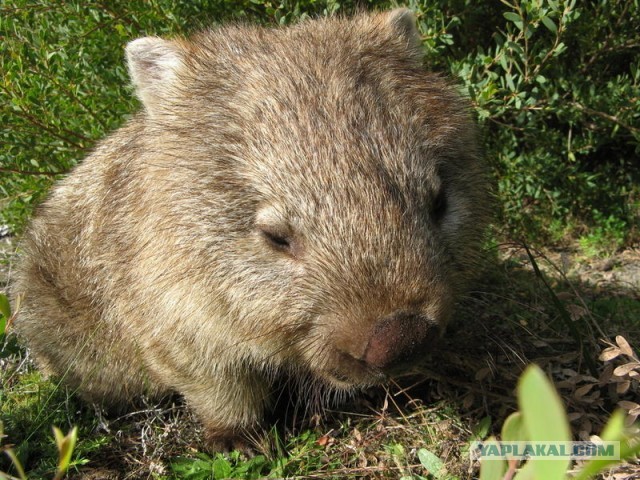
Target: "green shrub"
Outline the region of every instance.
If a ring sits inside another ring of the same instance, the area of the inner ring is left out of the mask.
[[[450,1],[411,1],[413,7],[424,13],[419,22],[426,35],[425,45],[430,59],[437,66],[461,79],[475,106],[483,131],[487,154],[496,174],[501,220],[512,234],[524,235],[537,241],[559,239],[563,234],[584,235],[588,228],[596,228],[598,238],[604,237],[616,247],[638,235],[640,162],[640,64],[638,60],[640,5],[637,1],[590,2],[535,0],[492,2]]]

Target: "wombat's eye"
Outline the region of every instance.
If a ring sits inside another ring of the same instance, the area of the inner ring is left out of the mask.
[[[440,189],[439,193],[437,195],[434,199],[432,206],[432,214],[436,220],[441,220],[445,213],[447,208],[447,202],[446,195],[444,189]]]
[[[275,249],[286,253],[293,254],[293,250],[292,239],[290,235],[286,233],[264,226],[259,226],[260,232],[263,237],[271,247]]]

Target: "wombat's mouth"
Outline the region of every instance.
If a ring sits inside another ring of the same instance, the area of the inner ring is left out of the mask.
[[[388,380],[388,375],[380,369],[373,367],[362,360],[357,359],[346,353],[342,352],[337,352],[339,367],[324,371],[322,376],[332,385],[339,388],[365,387],[383,384]]]

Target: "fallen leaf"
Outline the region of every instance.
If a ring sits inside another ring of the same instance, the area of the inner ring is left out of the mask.
[[[569,413],[567,416],[570,422],[574,422],[579,419],[583,417],[584,414],[581,412],[571,412],[573,413]]]
[[[624,401],[619,401],[618,404],[621,408],[628,412],[630,412],[633,410],[640,408],[640,405],[634,402],[628,401],[622,400]]]
[[[617,337],[616,335],[616,342],[620,348],[623,354],[624,354],[630,357],[634,357],[633,351],[631,347],[627,341],[623,336],[618,335]]]
[[[588,312],[589,311],[585,308],[579,305],[575,305],[571,304],[566,306],[566,310],[567,310],[572,320],[575,321],[580,319],[585,316]]]
[[[491,372],[491,370],[489,367],[485,367],[481,369],[475,374],[475,379],[476,381],[480,381],[487,377]]]
[[[626,393],[629,389],[631,384],[631,382],[627,380],[621,382],[616,385],[616,391],[618,394],[622,394]]]
[[[602,351],[602,352],[598,358],[601,361],[605,361],[603,362],[609,361],[617,357],[622,353],[620,349],[617,347],[609,347]]]
[[[640,369],[640,363],[635,362],[632,362],[625,364],[618,367],[613,372],[615,376],[622,377],[626,375],[630,372],[636,369]]]
[[[574,393],[574,397],[578,399],[579,399],[588,393],[595,386],[592,384],[588,384],[578,388]]]

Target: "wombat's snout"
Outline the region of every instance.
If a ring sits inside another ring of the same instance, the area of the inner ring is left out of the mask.
[[[380,320],[373,330],[362,359],[366,364],[381,370],[395,369],[423,352],[430,343],[439,337],[440,329],[436,322],[420,314],[408,312],[396,312]]]

